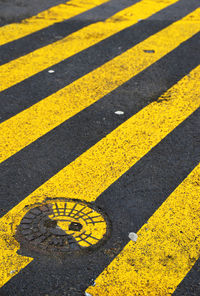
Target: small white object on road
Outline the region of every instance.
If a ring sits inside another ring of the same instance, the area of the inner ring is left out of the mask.
[[[131,233],[130,232],[128,236],[129,238],[129,239],[135,242],[137,241],[138,235],[136,233],[132,232]]]
[[[86,292],[85,291],[85,296],[92,296],[92,295]]]
[[[123,115],[125,113],[122,111],[115,111],[114,113],[118,115]]]
[[[56,71],[52,70],[48,70],[48,73],[54,73]]]
[[[10,270],[10,274],[12,274],[16,273],[16,270],[12,270],[11,272]]]

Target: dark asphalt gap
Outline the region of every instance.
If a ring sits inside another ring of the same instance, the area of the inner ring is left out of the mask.
[[[160,95],[193,69],[200,63],[200,33],[183,43],[176,49],[111,93],[73,117],[11,157],[1,164],[1,204],[0,215],[2,216],[37,188],[80,155],[104,137],[113,130],[151,102],[156,100]],[[117,110],[121,110],[125,112],[124,116],[119,116],[113,113]]]
[[[103,21],[110,17],[121,10],[139,1],[139,0],[130,1],[130,0],[121,1],[119,0],[112,0],[92,9],[80,14],[77,16],[65,21],[58,23],[24,37],[14,41],[6,44],[0,47],[0,65],[4,64],[19,57],[27,54],[37,49],[57,41],[67,36],[80,29],[98,21]]]
[[[36,0],[32,1],[22,0],[0,0],[0,26],[15,22],[18,22],[25,18],[30,17],[39,13],[44,10],[51,8],[53,6],[60,5],[58,4],[69,2],[66,0],[67,1],[61,0]]]
[[[177,288],[173,295],[174,296],[195,296],[200,295],[200,258],[195,264],[194,266],[181,283]]]
[[[4,91],[0,93],[0,117],[1,122],[13,116],[69,84],[115,57],[152,35],[158,32],[172,23],[176,20],[180,19],[192,11],[198,6],[195,0],[192,0],[190,4],[183,0],[163,10],[144,21],[140,22],[133,26],[124,30],[105,40],[79,53],[68,59],[49,68],[55,70],[55,73],[49,74],[47,69]],[[163,21],[166,17],[170,21]]]
[[[54,257],[34,256],[35,260],[7,283],[1,290],[1,295],[18,296],[36,296],[48,294],[50,296],[83,296],[85,290],[91,283],[115,257],[128,242],[128,232],[137,232],[150,217],[174,190],[188,175],[200,161],[200,153],[199,138],[200,123],[199,119],[200,113],[200,108],[188,118],[164,139],[125,174],[107,189],[104,193],[100,195],[95,204],[104,210],[108,215],[112,222],[112,235],[105,245],[93,253],[82,256],[71,256],[61,259]],[[24,251],[23,255],[32,255],[28,251]],[[197,294],[190,294],[190,296],[197,296]],[[181,294],[184,295],[184,288]]]

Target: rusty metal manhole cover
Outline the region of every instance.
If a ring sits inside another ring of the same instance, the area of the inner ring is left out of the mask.
[[[109,224],[107,216],[99,209],[92,204],[83,201],[63,198],[51,199],[45,201],[44,203],[31,208],[25,215],[21,221],[16,233],[16,238],[20,243],[22,245],[34,250],[42,252],[74,252],[94,248],[107,239],[109,231]]]

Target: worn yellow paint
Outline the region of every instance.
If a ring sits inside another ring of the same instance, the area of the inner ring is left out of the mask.
[[[200,99],[199,95],[200,83],[200,66],[192,71],[164,94],[157,101],[150,104],[125,122],[63,169],[31,194],[0,219],[0,282],[2,286],[5,283],[12,277],[11,270],[18,270],[24,267],[28,262],[26,257],[22,257],[14,254],[20,247],[13,237],[17,226],[27,210],[25,206],[31,204],[41,202],[48,197],[63,197],[80,199],[92,202],[105,190],[149,151],[200,106]]]
[[[95,246],[105,235],[107,231],[107,225],[105,220],[103,216],[99,213],[89,207],[85,204],[80,202],[80,205],[75,201],[67,201],[67,207],[66,216],[63,215],[62,209],[64,209],[64,205],[65,201],[61,201],[54,199],[56,200],[51,200],[47,201],[52,205],[53,214],[48,216],[51,219],[57,221],[57,225],[64,231],[69,235],[72,236],[81,247],[86,248],[91,246]],[[83,228],[79,231],[68,230],[71,222],[81,223],[82,227]],[[67,214],[72,211],[73,211],[71,215],[67,217]],[[57,206],[61,210],[57,212]],[[76,214],[79,210],[80,214]],[[89,218],[85,220],[88,216]],[[55,202],[57,205],[56,207]],[[90,222],[93,221],[93,223]]]
[[[171,295],[192,267],[200,255],[200,229],[199,225],[200,219],[200,163],[192,172],[176,189],[138,232],[138,238],[136,243],[131,241],[127,244],[123,250],[111,263],[96,280],[96,286],[87,288],[87,292],[93,296],[105,295],[114,296],[119,296],[123,295],[130,296],[136,295],[145,296],[162,296]]]
[[[40,13],[35,16],[26,19],[19,23],[14,23],[1,27],[0,28],[0,46],[18,39],[45,28],[54,24],[71,18],[90,9],[109,1],[107,0],[72,0],[59,5],[53,7]]]
[[[147,39],[129,50],[86,75],[77,80],[71,84],[20,113],[4,122],[0,126],[0,160],[3,161],[8,158],[46,133],[74,115],[98,100],[127,81],[132,77],[137,74],[175,48],[182,42],[199,31],[200,27],[200,21],[193,21],[200,16],[200,9],[197,10],[181,20],[176,22],[165,29]],[[147,49],[154,49],[156,53],[147,53],[143,51]]]
[[[24,80],[25,79],[67,58],[91,46],[131,25],[135,24],[140,18],[145,18],[165,7],[179,0],[150,0],[144,0],[119,12],[104,22],[100,22],[87,26],[80,30],[54,43],[41,48],[8,63],[1,66],[0,69],[0,91],[4,90],[9,87]]]

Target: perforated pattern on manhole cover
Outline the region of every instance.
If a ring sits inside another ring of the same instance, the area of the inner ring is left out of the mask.
[[[92,249],[104,241],[108,236],[109,230],[108,219],[104,213],[103,213],[95,206],[80,200],[64,199],[53,199],[45,201],[45,203],[31,208],[24,216],[17,230],[16,238],[21,244],[25,245],[30,249],[51,252],[72,252],[87,249]]]

